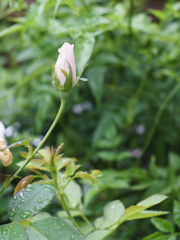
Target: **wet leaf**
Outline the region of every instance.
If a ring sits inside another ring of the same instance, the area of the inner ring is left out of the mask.
[[[27,235],[29,240],[41,239],[42,240],[56,240],[58,235],[58,239],[69,240],[73,239],[74,240],[82,240],[84,239],[82,235],[72,226],[63,220],[57,217],[53,217],[51,218],[47,218],[33,223],[26,228]]]
[[[3,240],[3,239],[6,240],[27,240],[27,238],[24,227],[19,223],[17,222],[13,222],[8,224],[2,225],[0,227],[0,239]]]
[[[15,220],[18,221],[23,220],[36,214],[39,212],[50,203],[54,195],[55,189],[55,187],[51,185],[47,184],[38,184],[34,185],[28,185],[28,187],[20,191],[14,195],[9,204],[8,209],[8,215],[11,220]]]

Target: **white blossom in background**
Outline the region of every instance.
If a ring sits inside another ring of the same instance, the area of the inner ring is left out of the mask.
[[[2,122],[1,120],[0,122],[0,138],[4,138],[5,136],[5,127],[3,123]]]

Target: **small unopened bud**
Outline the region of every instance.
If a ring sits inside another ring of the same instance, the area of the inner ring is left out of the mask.
[[[13,157],[12,154],[9,149],[6,149],[2,151],[1,150],[2,149],[6,147],[5,142],[5,140],[1,138],[0,137],[0,160],[1,160],[3,165],[5,166],[9,166],[12,162]]]
[[[58,48],[59,55],[56,63],[53,70],[52,79],[52,86],[60,90],[68,90],[75,86],[77,84],[78,80],[78,79],[76,76],[76,68],[74,52],[74,45],[70,45],[69,43],[64,43],[62,47],[59,50]]]

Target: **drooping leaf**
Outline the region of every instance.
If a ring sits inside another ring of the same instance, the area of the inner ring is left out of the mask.
[[[20,223],[16,222],[13,222],[8,224],[2,225],[0,227],[0,239],[3,240],[27,240],[27,238],[26,233],[24,228]]]
[[[55,188],[54,186],[47,184],[37,184],[35,185],[31,185],[15,194],[11,200],[8,207],[8,215],[11,220],[17,220],[15,221],[23,220],[36,214],[49,204],[53,197],[54,196]]]
[[[26,232],[29,240],[53,240],[57,239],[57,235],[58,237],[58,239],[69,240],[71,239],[76,240],[83,240],[84,238],[75,228],[63,220],[57,217],[53,217],[51,218],[47,218],[33,223],[26,228]]]

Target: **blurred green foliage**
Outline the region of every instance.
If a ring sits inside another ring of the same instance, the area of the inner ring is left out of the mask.
[[[171,196],[164,204],[164,210],[172,210],[173,199],[180,200],[179,192],[180,152],[179,143],[180,121],[180,63],[179,59],[180,51],[179,37],[180,33],[180,3],[176,1],[168,1],[163,10],[148,10],[148,14],[143,12],[146,1],[92,0],[63,0],[45,0],[29,1],[15,1],[2,0],[0,4],[0,77],[0,120],[6,128],[6,137],[8,144],[25,139],[32,139],[34,146],[46,132],[51,124],[58,110],[60,102],[59,94],[51,85],[51,75],[52,63],[56,62],[58,54],[57,50],[64,42],[75,43],[75,49],[82,45],[82,50],[89,49],[86,54],[92,55],[82,76],[89,79],[88,83],[81,82],[78,87],[72,89],[63,117],[48,140],[47,145],[57,146],[63,141],[65,155],[76,157],[83,163],[85,169],[99,168],[104,174],[97,192],[84,184],[85,200],[89,205],[89,214],[92,218],[100,214],[105,203],[118,198],[127,206],[136,202],[154,193],[162,193]],[[123,240],[131,239],[139,236],[144,237],[152,232],[142,227],[142,234],[135,227],[138,222],[130,222],[131,234],[125,226],[121,231]],[[8,170],[3,169],[3,173],[11,173],[16,167],[15,163]],[[19,152],[14,152],[14,163],[19,162]],[[80,69],[82,63],[81,58],[77,58]],[[145,221],[146,225],[151,229],[149,223]],[[151,16],[155,17],[156,21],[152,20]],[[90,42],[93,52],[89,47]]]

